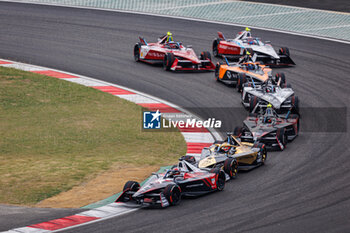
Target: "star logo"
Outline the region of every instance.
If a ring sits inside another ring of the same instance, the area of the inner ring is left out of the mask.
[[[161,112],[160,114],[158,109],[155,113],[151,113],[151,114],[153,117],[151,121],[152,122],[155,120],[159,121],[159,117],[161,116]]]
[[[143,128],[146,129],[160,129],[161,127],[161,111],[160,113],[158,109],[156,112],[152,112],[148,111],[143,112]]]

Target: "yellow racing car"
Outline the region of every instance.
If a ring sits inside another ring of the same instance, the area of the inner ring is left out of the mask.
[[[265,144],[261,143],[252,143],[242,142],[238,139],[231,133],[227,133],[227,137],[225,141],[217,142],[209,147],[203,149],[199,161],[197,161],[191,156],[184,156],[183,159],[194,164],[201,169],[210,169],[214,168],[221,167],[225,172],[231,179],[236,178],[238,170],[249,170],[256,167],[263,165],[266,161],[267,155]]]

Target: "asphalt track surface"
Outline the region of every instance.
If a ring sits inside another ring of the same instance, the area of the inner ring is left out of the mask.
[[[235,125],[240,125],[246,114],[240,103],[239,94],[229,87],[214,81],[214,73],[180,73],[164,72],[162,68],[134,62],[132,56],[132,49],[140,34],[150,42],[167,31],[172,31],[176,40],[180,40],[185,44],[191,44],[196,51],[210,50],[211,43],[218,29],[228,35],[235,33],[242,28],[223,25],[133,14],[32,5],[0,3],[0,57],[53,68],[88,76],[129,87],[164,99],[189,109],[204,117],[213,116],[224,121],[226,130],[231,130]],[[144,209],[125,215],[72,229],[64,232],[199,232],[348,232],[350,228],[350,175],[348,114],[344,122],[338,122],[343,126],[344,132],[333,133],[316,132],[318,127],[303,133],[282,152],[271,152],[266,165],[249,172],[240,173],[237,179],[229,182],[223,192],[215,193],[198,198],[182,201],[181,205],[162,210],[152,209]],[[340,43],[274,32],[254,30],[254,34],[266,40],[271,40],[276,47],[289,46],[297,67],[280,70],[286,73],[287,79],[293,86],[302,102],[302,108],[321,107],[349,107],[349,45]],[[32,219],[26,213],[15,221],[4,217],[0,224],[2,230],[38,222],[38,218]],[[315,112],[312,119],[323,124],[337,118],[337,113],[330,113],[331,117],[325,120]],[[50,220],[53,216],[40,215],[40,221]],[[55,217],[66,216],[59,212]]]

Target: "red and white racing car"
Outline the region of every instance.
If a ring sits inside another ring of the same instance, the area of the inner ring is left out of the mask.
[[[295,65],[294,61],[290,57],[290,53],[288,48],[284,47],[280,48],[277,54],[271,45],[269,41],[265,42],[261,41],[260,38],[254,37],[251,36],[250,28],[246,28],[246,30],[238,33],[235,39],[226,39],[222,32],[218,32],[218,37],[213,42],[212,47],[213,51],[213,55],[217,57],[224,56],[232,60],[238,59],[243,55],[244,55],[248,52],[252,55],[253,53],[257,55],[257,61],[259,61],[266,65],[273,67],[291,66]]]
[[[202,52],[198,58],[197,56],[192,48],[183,46],[181,42],[176,42],[172,41],[172,36],[168,34],[158,39],[158,42],[154,43],[147,43],[145,39],[139,36],[140,42],[134,46],[134,58],[136,62],[140,61],[153,64],[163,64],[164,70],[170,70],[174,71],[179,70],[192,70],[215,71],[215,66],[212,62],[210,53],[206,51]]]

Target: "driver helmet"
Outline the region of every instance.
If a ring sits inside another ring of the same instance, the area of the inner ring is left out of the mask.
[[[267,103],[267,108],[265,112],[265,116],[273,116],[272,104],[270,102],[268,105]]]
[[[221,149],[223,152],[227,152],[231,149],[231,145],[228,143],[224,143],[221,145]]]
[[[167,41],[165,42],[173,42],[173,39],[172,34],[169,30],[167,33]]]
[[[246,26],[245,30],[247,33],[246,32],[247,37],[251,37],[251,31],[250,33],[251,29],[247,27]]]
[[[171,176],[180,175],[180,172],[179,168],[175,167],[177,168],[173,168],[170,173]]]
[[[248,70],[254,70],[254,65],[252,64],[248,64]]]

